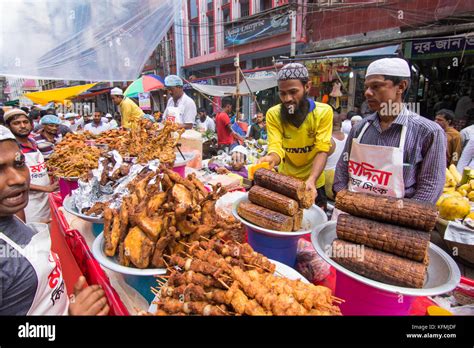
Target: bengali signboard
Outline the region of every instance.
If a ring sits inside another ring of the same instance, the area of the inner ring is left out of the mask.
[[[245,44],[263,38],[289,32],[290,26],[290,21],[288,13],[283,14],[276,14],[269,16],[271,17],[257,19],[249,22],[235,22],[225,25],[224,32],[224,46],[226,47]]]
[[[412,41],[408,46],[410,50],[406,56],[412,59],[429,59],[441,57],[452,56],[464,51],[464,54],[474,54],[474,37],[461,37],[444,37],[435,39],[417,40]]]

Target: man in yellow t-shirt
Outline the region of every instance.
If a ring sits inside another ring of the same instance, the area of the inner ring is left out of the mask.
[[[280,173],[305,180],[307,190],[311,190],[318,205],[325,208],[327,200],[324,190],[325,179],[323,174],[331,144],[333,116],[333,111],[330,105],[315,102],[307,97],[311,84],[306,67],[298,63],[291,63],[284,66],[278,73],[278,85],[280,98],[282,103],[269,109],[266,114],[268,139],[268,155],[261,158],[259,162],[268,162],[273,166],[278,166]]]
[[[143,117],[144,113],[134,101],[127,97],[124,97],[122,89],[116,87],[111,90],[111,94],[112,100],[117,106],[119,106],[122,119],[121,120],[121,126],[127,129],[131,129],[135,128],[138,124],[139,120]]]

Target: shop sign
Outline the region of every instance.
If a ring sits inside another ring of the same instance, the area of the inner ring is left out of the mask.
[[[226,47],[245,44],[259,39],[289,32],[289,15],[287,14],[275,14],[267,18],[263,18],[249,22],[231,23],[225,25],[224,32],[224,47]]]
[[[411,46],[411,59],[427,59],[454,55],[458,52],[470,53],[474,54],[474,37],[445,37],[443,38],[412,41]]]
[[[235,74],[231,75],[230,75],[222,77],[219,78],[219,83],[217,84],[223,86],[236,85],[236,78]]]
[[[262,78],[275,77],[276,75],[277,74],[273,71],[267,70],[263,71],[259,71],[248,73],[244,73],[245,77],[248,78]]]
[[[213,80],[211,79],[198,79],[190,81],[191,83],[203,85],[213,85]],[[191,90],[192,88],[190,84],[189,83],[185,83],[183,86],[183,89],[187,90]]]

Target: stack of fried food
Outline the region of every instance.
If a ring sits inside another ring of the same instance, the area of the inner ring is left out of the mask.
[[[149,125],[146,120],[141,120],[137,128],[130,131],[116,129],[107,131],[95,136],[88,133],[88,138],[94,139],[97,144],[107,145],[109,150],[117,150],[124,158],[131,157],[137,158],[137,163],[145,164],[154,159],[159,159],[160,163],[169,164],[173,164],[176,157],[175,152],[175,148],[185,128],[180,128],[177,124],[167,120],[161,130],[158,124]]]
[[[109,130],[99,134],[100,135],[95,135],[91,133],[86,133],[89,138],[95,140],[96,144],[101,145],[107,145],[109,150],[115,150],[119,151],[123,147],[126,140],[129,136],[129,131],[122,129],[115,129]]]
[[[110,182],[114,183],[118,180],[128,175],[132,166],[130,163],[123,162],[120,167],[113,171],[117,163],[114,157],[109,153],[102,156],[104,157],[101,162],[103,169],[100,180],[100,185],[105,185]]]
[[[264,228],[279,231],[297,231],[302,228],[303,214],[303,209],[307,209],[313,204],[310,192],[306,190],[306,186],[304,181],[281,174],[275,172],[271,170],[261,168],[255,171],[254,176],[255,185],[250,189],[248,196],[249,202],[241,202],[237,210],[240,216],[254,224]]]
[[[65,137],[55,148],[54,152],[48,160],[47,162],[48,170],[56,176],[68,178],[73,177],[82,177],[87,175],[90,170],[97,168],[99,158],[101,154],[101,150],[95,147],[88,146],[86,143],[86,136],[78,134],[68,133]]]
[[[172,165],[176,159],[175,148],[181,136],[185,129],[170,121],[166,121],[162,129],[160,129],[158,124],[149,125],[146,120],[140,120],[139,126],[130,131],[121,129],[117,129],[106,131],[98,135],[94,135],[90,133],[84,133],[86,138],[90,140],[94,140],[97,145],[107,145],[108,150],[117,150],[122,157],[126,158],[130,157],[137,158],[137,163],[145,164],[154,159],[159,159],[161,163]]]
[[[346,268],[368,278],[388,284],[405,287],[416,288],[422,288],[426,279],[429,260],[430,231],[434,228],[438,214],[435,205],[410,199],[403,199],[363,193],[359,193],[343,190],[337,194],[335,207],[347,213],[339,215],[336,228],[337,236],[332,245],[332,258]],[[361,249],[360,253],[352,252]]]
[[[210,240],[202,239],[188,244],[181,242],[187,248],[178,254],[166,257],[169,268],[170,274],[166,283],[159,282],[161,286],[159,290],[152,288],[158,299],[156,315],[202,315],[206,316],[239,315],[265,316],[270,315],[341,315],[340,310],[336,304],[342,301],[331,295],[330,289],[274,275],[275,271],[275,265],[262,255],[254,251],[250,245],[216,239]]]
[[[199,180],[193,174],[184,179],[178,174],[162,165],[158,174],[152,171],[139,174],[128,186],[130,194],[124,197],[120,209],[113,209],[106,207],[104,211],[104,224],[105,254],[112,257],[118,255],[119,264],[140,268],[146,268],[150,267],[159,268],[164,266],[163,254],[175,254],[185,248],[179,241],[188,242],[199,240],[201,236],[208,237],[230,238],[230,231],[241,227],[239,222],[229,222],[217,217],[215,210],[215,203],[226,191],[219,185],[213,186],[213,191],[209,192]]]

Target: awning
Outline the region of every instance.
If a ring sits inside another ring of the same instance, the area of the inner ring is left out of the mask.
[[[254,93],[258,91],[267,89],[272,88],[277,86],[277,79],[275,74],[275,76],[256,78],[246,78],[247,83],[244,81],[241,82],[239,86],[239,93],[242,95],[248,95]],[[191,86],[196,90],[204,94],[214,96],[220,97],[231,96],[236,94],[236,87],[232,86],[228,86],[206,85],[190,83]]]
[[[11,100],[4,103],[4,106],[12,106],[19,105],[19,99],[14,99],[16,100]]]
[[[361,58],[365,57],[386,56],[394,56],[398,55],[397,52],[400,46],[401,45],[393,45],[382,47],[371,49],[360,51],[345,53],[334,55],[328,56],[325,58]]]
[[[52,101],[55,102],[63,103],[66,99],[70,99],[95,86],[98,83],[91,83],[93,84],[88,84],[69,87],[63,88],[53,89],[39,92],[25,93],[24,96],[28,98],[34,102],[39,104],[44,105]]]

